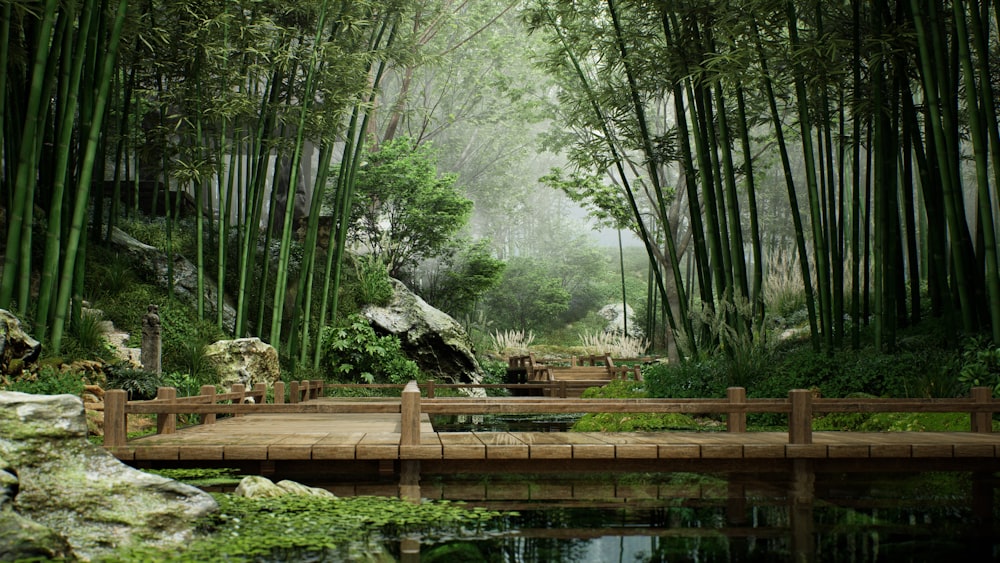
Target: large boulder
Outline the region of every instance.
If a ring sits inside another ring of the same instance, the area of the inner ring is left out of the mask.
[[[214,367],[219,377],[217,385],[228,392],[235,383],[243,384],[248,389],[257,383],[266,383],[269,387],[281,379],[279,359],[275,348],[255,337],[229,340],[220,340],[208,346],[205,353],[207,361]]]
[[[462,325],[445,313],[431,306],[397,280],[393,280],[394,294],[390,303],[385,306],[368,305],[361,311],[378,333],[396,335],[400,340],[404,354],[418,364],[422,372],[437,375],[453,381],[477,382],[482,380],[482,370],[474,354],[473,345]]]
[[[41,349],[41,344],[30,336],[23,330],[19,319],[7,310],[0,308],[0,378],[4,375],[17,375],[10,373],[12,369],[19,372],[23,364],[35,361],[39,356]],[[21,363],[14,369],[15,360]]]
[[[213,497],[196,488],[129,467],[87,440],[87,427],[82,400],[72,395],[45,396],[0,391],[0,561],[31,557],[92,559],[125,545],[178,546],[191,539],[195,520],[218,509]]]

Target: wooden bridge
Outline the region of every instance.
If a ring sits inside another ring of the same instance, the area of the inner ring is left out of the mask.
[[[108,390],[105,399],[105,447],[123,461],[140,466],[212,466],[239,467],[254,472],[330,482],[366,475],[401,476],[406,480],[420,474],[486,473],[501,472],[549,473],[608,471],[637,472],[693,471],[712,472],[786,472],[797,462],[808,462],[817,471],[957,470],[983,472],[1000,470],[1000,433],[992,433],[992,416],[1000,407],[987,388],[975,388],[970,399],[823,399],[806,390],[792,390],[785,399],[748,399],[743,388],[730,388],[726,399],[565,399],[550,397],[436,398],[433,384],[424,387],[423,394],[415,381],[405,386],[399,398],[325,398],[323,382],[292,383],[289,402],[285,402],[284,384],[275,384],[272,403],[263,385],[247,391],[236,385],[232,393],[218,394],[208,385],[199,396],[176,398],[173,388],[162,388],[156,401],[127,401],[123,390]],[[436,432],[428,415],[582,413],[586,412],[724,414],[727,432]],[[813,432],[811,423],[815,413],[946,412],[969,413],[972,432]],[[746,413],[775,413],[788,415],[788,432],[747,432]],[[157,415],[157,434],[127,441],[125,432],[128,415]],[[178,414],[199,423],[177,430]]]

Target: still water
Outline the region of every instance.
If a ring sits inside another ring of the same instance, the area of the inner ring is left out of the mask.
[[[394,538],[390,550],[400,561],[513,562],[817,561],[842,562],[895,561],[959,563],[1000,560],[995,476],[952,473],[876,475],[815,475],[812,498],[802,497],[794,477],[667,474],[542,477],[521,476],[507,480],[431,480],[421,488],[433,496],[456,497],[448,491],[462,491],[468,504],[518,512],[476,537],[437,543],[421,542],[419,538]]]
[[[623,474],[471,476],[424,476],[420,484],[423,498],[462,500],[473,506],[517,512],[477,538],[434,543],[414,538],[394,538],[389,550],[403,562],[579,562],[583,563],[644,562],[794,561],[837,562],[934,562],[963,563],[1000,560],[1000,507],[995,490],[1000,482],[995,474],[945,473],[829,474],[808,472],[793,474]],[[437,431],[566,431],[577,415],[529,417],[437,417],[433,423]]]

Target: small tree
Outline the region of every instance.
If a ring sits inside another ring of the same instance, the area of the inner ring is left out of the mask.
[[[472,202],[464,197],[456,187],[457,175],[438,175],[436,155],[427,143],[417,146],[408,137],[393,140],[369,151],[366,162],[357,173],[356,196],[352,212],[351,238],[367,248],[387,265],[390,275],[396,277],[422,260],[440,255],[456,233],[466,225],[472,208]]]

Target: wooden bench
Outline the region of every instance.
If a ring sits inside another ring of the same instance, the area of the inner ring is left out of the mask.
[[[508,374],[513,374],[517,379],[516,383],[521,383],[541,381],[547,381],[551,379],[548,373],[549,367],[537,361],[533,353],[525,355],[508,357]]]

